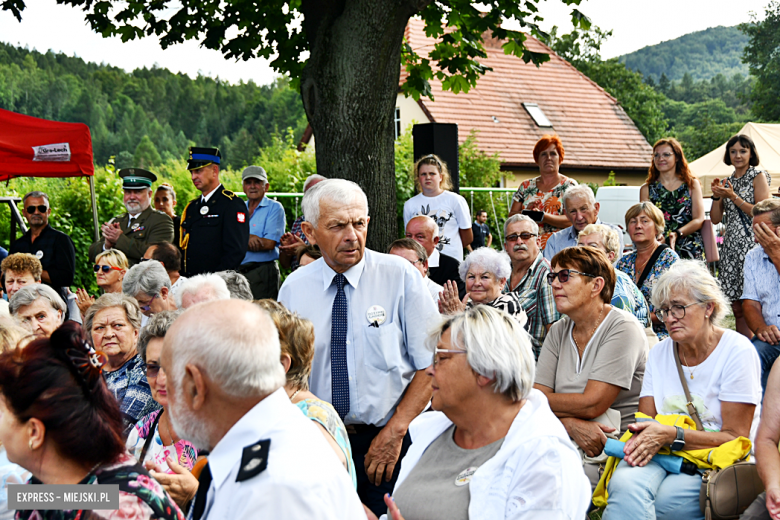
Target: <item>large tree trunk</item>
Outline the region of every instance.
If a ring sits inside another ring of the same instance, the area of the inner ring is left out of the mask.
[[[394,113],[400,73],[400,55],[404,31],[409,18],[431,0],[303,0],[301,7],[304,17],[304,27],[310,43],[311,56],[302,74],[301,89],[303,104],[316,140],[317,172],[329,178],[344,178],[358,183],[367,194],[371,219],[367,241],[368,247],[382,252],[397,237],[394,153]]]

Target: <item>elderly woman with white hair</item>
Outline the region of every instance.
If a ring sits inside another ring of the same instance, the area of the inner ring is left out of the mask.
[[[66,310],[66,305],[57,292],[49,286],[41,284],[36,284],[23,287],[14,293],[9,303],[10,314],[19,321],[23,326],[37,337],[49,337],[63,323]]]
[[[213,273],[208,273],[191,277],[184,282],[177,293],[175,299],[177,307],[184,309],[191,307],[199,303],[217,300],[227,300],[231,298],[231,294],[225,280],[217,274]]]
[[[466,284],[466,296],[460,301],[456,284],[451,281],[446,282],[439,300],[439,309],[442,314],[454,314],[477,305],[482,304],[499,309],[511,315],[523,326],[527,321],[527,317],[518,298],[517,294],[513,292],[501,294],[508,278],[512,274],[511,262],[506,252],[499,252],[489,248],[479,248],[468,255],[461,264],[459,270],[460,277]]]
[[[109,389],[118,400],[125,425],[125,436],[139,419],[161,407],[153,400],[146,373],[146,365],[137,350],[137,342],[141,325],[141,312],[135,299],[122,293],[109,293],[103,295],[88,309],[84,322],[84,329],[89,336],[96,351],[103,353],[108,360],[103,367],[103,375]]]
[[[134,266],[128,270],[122,282],[123,293],[135,298],[142,313],[147,317],[159,312],[177,309],[173,294],[172,295],[170,278],[165,268],[161,262],[154,260],[148,260]]]
[[[446,318],[428,338],[428,348],[433,351],[432,364],[427,370],[433,389],[432,412],[422,414],[411,423],[410,432],[414,441],[403,461],[392,499],[386,498],[391,518],[422,519],[537,519],[549,514],[551,518],[584,518],[590,498],[590,488],[581,467],[579,455],[541,392],[533,389],[534,361],[529,337],[518,323],[505,314],[483,305]]]
[[[618,464],[607,485],[608,502],[603,519],[647,518],[672,519],[704,519],[699,504],[700,474],[671,474],[651,459],[663,446],[677,451],[715,448],[738,437],[755,438],[760,416],[761,386],[759,358],[751,342],[739,333],[719,327],[730,306],[718,284],[700,261],[681,260],[667,270],[655,283],[652,300],[658,316],[667,326],[669,337],[653,348],[649,355],[639,402],[639,412],[656,419],[631,425],[633,436],[625,445],[623,461]],[[696,429],[685,429],[660,423],[659,417],[672,414],[688,416],[696,423]],[[695,412],[691,417],[678,370],[678,362],[690,393]]]

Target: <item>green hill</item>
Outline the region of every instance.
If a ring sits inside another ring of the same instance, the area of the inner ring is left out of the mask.
[[[210,77],[200,76],[195,79],[158,67],[137,69],[129,73],[117,67],[86,62],[79,58],[51,52],[43,53],[0,43],[0,108],[37,117],[61,121],[86,123],[90,127],[96,164],[105,164],[110,156],[115,156],[117,167],[150,165],[185,156],[187,145],[220,146],[225,164],[238,169],[258,155],[260,148],[271,144],[273,135],[292,129],[296,138],[300,138],[306,126],[306,119],[299,94],[290,88],[287,81],[280,79],[271,85],[259,86],[253,83],[230,84]]]
[[[741,62],[742,52],[748,40],[747,36],[740,32],[737,27],[727,27],[719,26],[688,34],[678,38],[643,48],[618,58],[630,69],[640,72],[647,77],[651,77],[657,81],[663,72],[672,81],[681,80],[687,71],[694,81],[710,79],[720,74],[730,79],[735,73],[746,77],[749,72],[747,66]]]

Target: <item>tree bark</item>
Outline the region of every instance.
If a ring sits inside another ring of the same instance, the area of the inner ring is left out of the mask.
[[[396,211],[396,189],[394,159],[394,112],[400,76],[400,55],[404,32],[409,18],[429,2],[406,0],[302,0],[301,10],[304,15],[304,27],[310,43],[311,55],[301,77],[301,93],[304,107],[316,141],[317,172],[329,178],[342,178],[356,182],[367,194],[371,219],[367,241],[368,248],[383,252],[390,243],[397,238]]]

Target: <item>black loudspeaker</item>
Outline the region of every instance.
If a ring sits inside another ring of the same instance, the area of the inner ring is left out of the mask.
[[[459,170],[458,147],[458,125],[450,123],[429,123],[413,125],[414,158],[415,162],[426,155],[433,154],[437,155],[446,163],[453,185],[452,192],[459,193]]]

